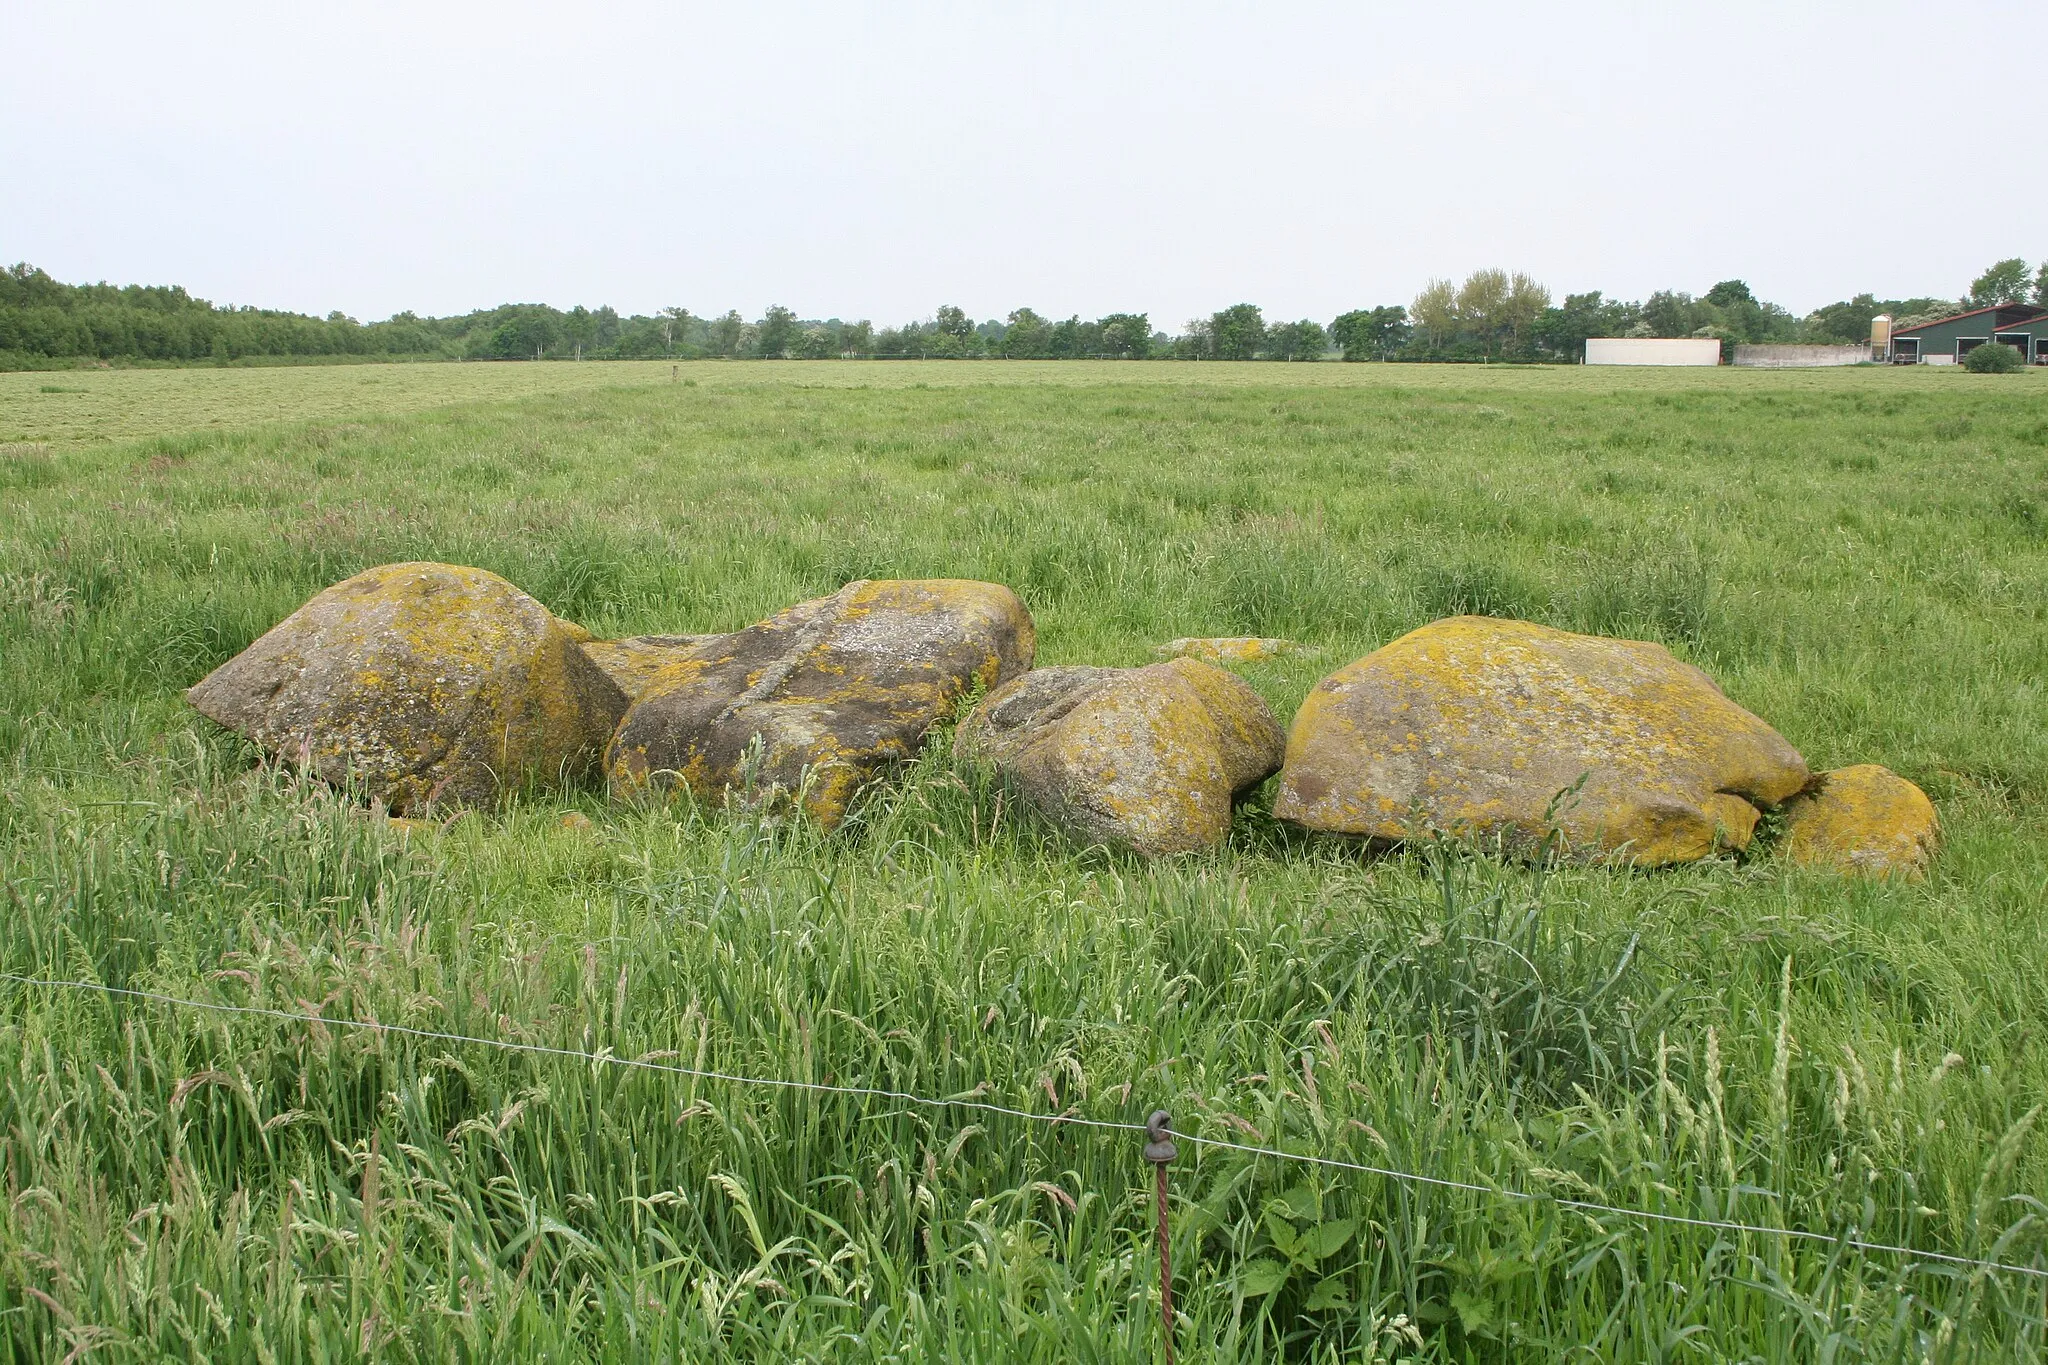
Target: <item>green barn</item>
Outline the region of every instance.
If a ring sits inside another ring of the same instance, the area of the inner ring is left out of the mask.
[[[1999,328],[1994,334],[1995,340],[2014,346],[2031,364],[2048,365],[2048,312],[2042,312],[2028,321]]]
[[[1975,346],[1992,342],[1994,338],[2018,346],[2029,361],[2041,363],[2046,354],[2040,343],[2048,339],[2048,309],[2028,304],[2009,304],[1977,309],[1910,327],[1894,329],[1891,340],[1892,363],[1957,363]]]

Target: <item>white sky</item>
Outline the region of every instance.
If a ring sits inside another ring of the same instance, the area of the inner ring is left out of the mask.
[[[1163,329],[1242,300],[1281,320],[1410,299],[1426,279],[1494,264],[1530,272],[1553,289],[1631,297],[1738,276],[1798,313],[1854,293],[1955,296],[1994,258],[2048,255],[2048,171],[2039,68],[2048,46],[2048,8],[2032,3],[1665,5],[879,5],[257,4],[0,0],[0,258],[33,262],[66,281],[178,283],[214,300],[378,318],[404,308],[442,315],[512,300],[758,314],[775,302],[806,315],[905,321],[951,301],[983,319],[1025,304],[1051,316],[1142,309]],[[1990,139],[1968,111],[1987,98],[2011,113],[2009,136]]]

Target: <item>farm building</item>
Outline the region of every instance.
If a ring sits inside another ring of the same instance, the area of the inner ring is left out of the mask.
[[[2048,312],[2043,312],[2028,321],[1999,328],[1994,333],[1994,340],[2015,346],[2030,363],[2048,366]]]
[[[1956,363],[1976,346],[1998,340],[2020,347],[2030,361],[2041,362],[2044,353],[2039,343],[2048,337],[2048,327],[2042,320],[2048,309],[2028,304],[2010,304],[1972,310],[1911,327],[1894,328],[1891,339],[1891,358],[1894,363]]]
[[[1591,338],[1586,341],[1585,363],[1589,365],[1713,366],[1721,361],[1721,342],[1712,338]]]

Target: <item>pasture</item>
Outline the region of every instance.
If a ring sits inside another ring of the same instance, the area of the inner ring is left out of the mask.
[[[1577,1210],[1504,1190],[2048,1267],[2048,685],[2048,377],[1864,369],[1802,373],[1014,362],[469,365],[0,374],[0,972],[527,1043],[736,1075],[881,1089],[1122,1123],[1166,1107],[1184,1131],[1487,1187],[1447,1188],[1185,1144],[1171,1174],[1181,1360],[2011,1360],[2048,1351],[2043,1280],[1834,1244]],[[876,1098],[760,1086],[0,981],[0,1327],[15,1359],[1147,1359],[1158,1350],[1149,1171],[1131,1134]],[[484,566],[601,635],[732,629],[857,577],[966,576],[1010,584],[1037,617],[1040,663],[1138,664],[1176,635],[1282,635],[1318,650],[1242,668],[1284,721],[1321,674],[1435,617],[1473,611],[1667,643],[1824,767],[1883,762],[1935,798],[1947,843],[1924,884],[1850,882],[1756,857],[1656,873],[1512,865],[1453,846],[1374,852],[1290,832],[1251,799],[1224,854],[1156,863],[1067,845],[951,759],[945,735],[837,834],[699,807],[611,805],[601,790],[547,791],[408,833],[278,769],[186,708],[181,691],[331,581],[407,558]]]

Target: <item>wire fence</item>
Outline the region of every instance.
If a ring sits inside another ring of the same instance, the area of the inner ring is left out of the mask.
[[[745,1075],[645,1059],[387,1023],[382,1021],[199,1000],[87,981],[47,979],[0,973],[0,980],[23,987],[88,992],[194,1010],[406,1037],[600,1065],[641,1070],[758,1089],[798,1091],[894,1101],[934,1109],[959,1109],[1058,1126],[1150,1135],[1146,1124],[1029,1111],[966,1097],[934,1097],[883,1088]],[[1405,1184],[1466,1192],[1505,1201],[1551,1205],[1587,1214],[1816,1243],[1921,1262],[2048,1280],[2048,1267],[2024,1265],[1804,1229],[1683,1215],[1473,1182],[1177,1131],[1173,1138],[1195,1146],[1383,1178]]]

